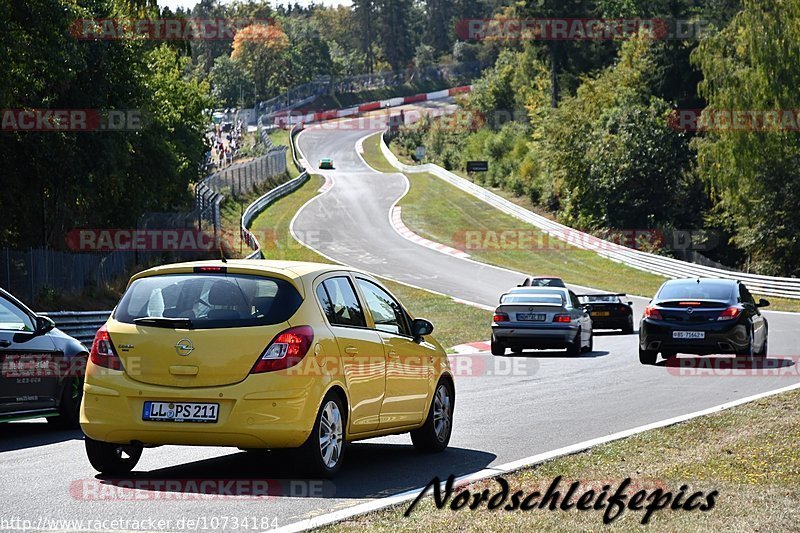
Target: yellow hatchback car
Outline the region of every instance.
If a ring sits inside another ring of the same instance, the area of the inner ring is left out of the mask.
[[[108,474],[126,473],[135,467],[144,447],[170,444],[228,446],[250,449],[296,448],[307,475],[330,477],[340,468],[349,441],[408,432],[416,449],[433,453],[447,448],[451,434],[455,394],[453,378],[444,349],[429,336],[434,326],[425,319],[414,318],[375,277],[339,266],[285,261],[228,260],[176,264],[153,268],[134,275],[112,315],[94,339],[88,363],[80,418],[88,459],[96,470]]]

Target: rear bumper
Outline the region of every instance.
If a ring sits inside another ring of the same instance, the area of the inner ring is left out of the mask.
[[[574,340],[578,327],[570,324],[563,325],[547,324],[538,324],[530,326],[492,326],[493,338],[504,345],[514,347],[545,348],[564,348]]]
[[[627,316],[612,316],[610,317],[591,317],[592,319],[593,329],[621,329],[627,327],[629,324],[631,319]]]
[[[107,371],[100,377],[92,376],[98,369],[90,364],[87,374],[80,418],[81,428],[87,436],[99,441],[119,443],[141,442],[146,445],[160,445],[164,444],[230,446],[246,448],[283,448],[300,446],[311,432],[321,400],[327,389],[324,379],[296,378],[264,374],[254,375],[239,383],[226,386],[185,389],[145,384],[132,379],[122,372]],[[172,422],[142,421],[143,403],[148,400],[219,403],[219,417],[216,423]]]
[[[750,339],[746,325],[736,322],[732,324],[724,323],[711,323],[698,325],[675,325],[643,319],[640,325],[639,334],[640,346],[641,350],[649,350],[661,352],[672,352],[697,355],[726,354],[742,353],[747,349]],[[705,339],[673,339],[673,331],[704,331]]]

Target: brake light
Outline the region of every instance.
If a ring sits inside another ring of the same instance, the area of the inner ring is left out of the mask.
[[[194,267],[193,272],[196,273],[227,273],[227,267],[217,266],[200,266],[198,267]]]
[[[718,316],[717,320],[724,321],[728,320],[732,320],[738,318],[741,313],[742,309],[735,306],[731,306],[726,309]]]
[[[618,310],[622,312],[626,312],[628,309],[628,307],[624,305],[620,305],[619,307],[618,305]]]
[[[663,320],[662,316],[660,312],[656,307],[648,306],[645,310],[644,314],[645,318],[649,318],[655,320]]]
[[[90,353],[90,361],[95,365],[114,370],[123,370],[121,361],[117,355],[109,334],[105,325],[98,329],[93,341]]]
[[[505,322],[509,321],[509,317],[508,313],[496,312],[493,317],[493,322]]]
[[[562,323],[568,323],[572,320],[570,316],[565,314],[558,314],[560,315],[555,315],[553,319],[553,322]]]
[[[308,352],[313,341],[314,335],[313,329],[309,326],[298,326],[286,330],[280,333],[272,340],[251,370],[251,374],[269,372],[286,369],[298,364]]]

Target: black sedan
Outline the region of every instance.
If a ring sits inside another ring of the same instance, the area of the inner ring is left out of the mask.
[[[639,329],[639,356],[641,364],[654,365],[659,352],[666,359],[674,357],[679,353],[699,355],[720,354],[731,354],[753,358],[766,356],[768,343],[768,324],[760,309],[769,305],[769,301],[761,299],[757,303],[744,284],[735,280],[709,279],[671,279],[662,285],[646,310]]]
[[[588,306],[594,329],[615,329],[622,330],[623,333],[628,334],[633,333],[633,315],[632,302],[623,300],[626,294],[588,294],[586,295],[578,295],[579,301],[584,305]]]
[[[61,429],[79,428],[79,413],[83,390],[83,378],[88,351],[80,342],[57,329],[50,318],[38,315],[5,290],[0,289],[0,422],[22,419],[46,417],[49,424]]]

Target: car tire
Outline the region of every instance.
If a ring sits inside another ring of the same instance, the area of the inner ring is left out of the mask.
[[[748,341],[746,346],[744,350],[735,353],[735,357],[749,360],[753,360],[756,356],[754,344],[754,337],[752,329],[748,333]]]
[[[346,433],[346,414],[343,403],[337,394],[329,392],[322,401],[312,430],[306,441],[297,451],[300,456],[298,463],[304,466],[306,473],[313,477],[331,478],[340,470],[347,446]]]
[[[589,353],[593,352],[593,334],[592,332],[589,339],[589,343],[587,347],[580,349],[584,353]]]
[[[662,352],[661,354],[664,359],[671,359],[677,357],[677,352]]]
[[[625,334],[632,334],[634,331],[633,323],[633,319],[631,315],[628,320],[628,322],[622,329],[622,333]]]
[[[124,445],[97,441],[85,436],[85,446],[87,457],[92,466],[100,473],[110,475],[116,475],[128,473],[137,465],[142,453],[142,446],[132,445]]]
[[[512,347],[511,350],[514,355],[522,355],[524,350],[524,348],[518,347]]]
[[[426,419],[422,427],[410,432],[413,445],[419,452],[432,453],[440,452],[447,448],[452,432],[453,416],[455,397],[452,385],[447,380],[440,380],[436,387]]]
[[[505,346],[498,342],[492,340],[490,344],[490,349],[493,356],[501,356],[505,355]]]
[[[764,341],[760,350],[753,355],[758,358],[763,359],[767,358],[768,354],[768,328],[765,333]]]
[[[581,351],[581,336],[582,334],[580,328],[572,342],[568,344],[566,348],[566,352],[568,356],[576,356],[580,355]]]
[[[642,365],[655,365],[657,359],[658,353],[657,351],[649,350],[643,350],[639,347],[639,360]]]
[[[58,416],[48,417],[47,421],[53,428],[63,430],[79,429],[80,410],[83,394],[83,378],[79,377],[71,377],[64,380],[58,408]]]

